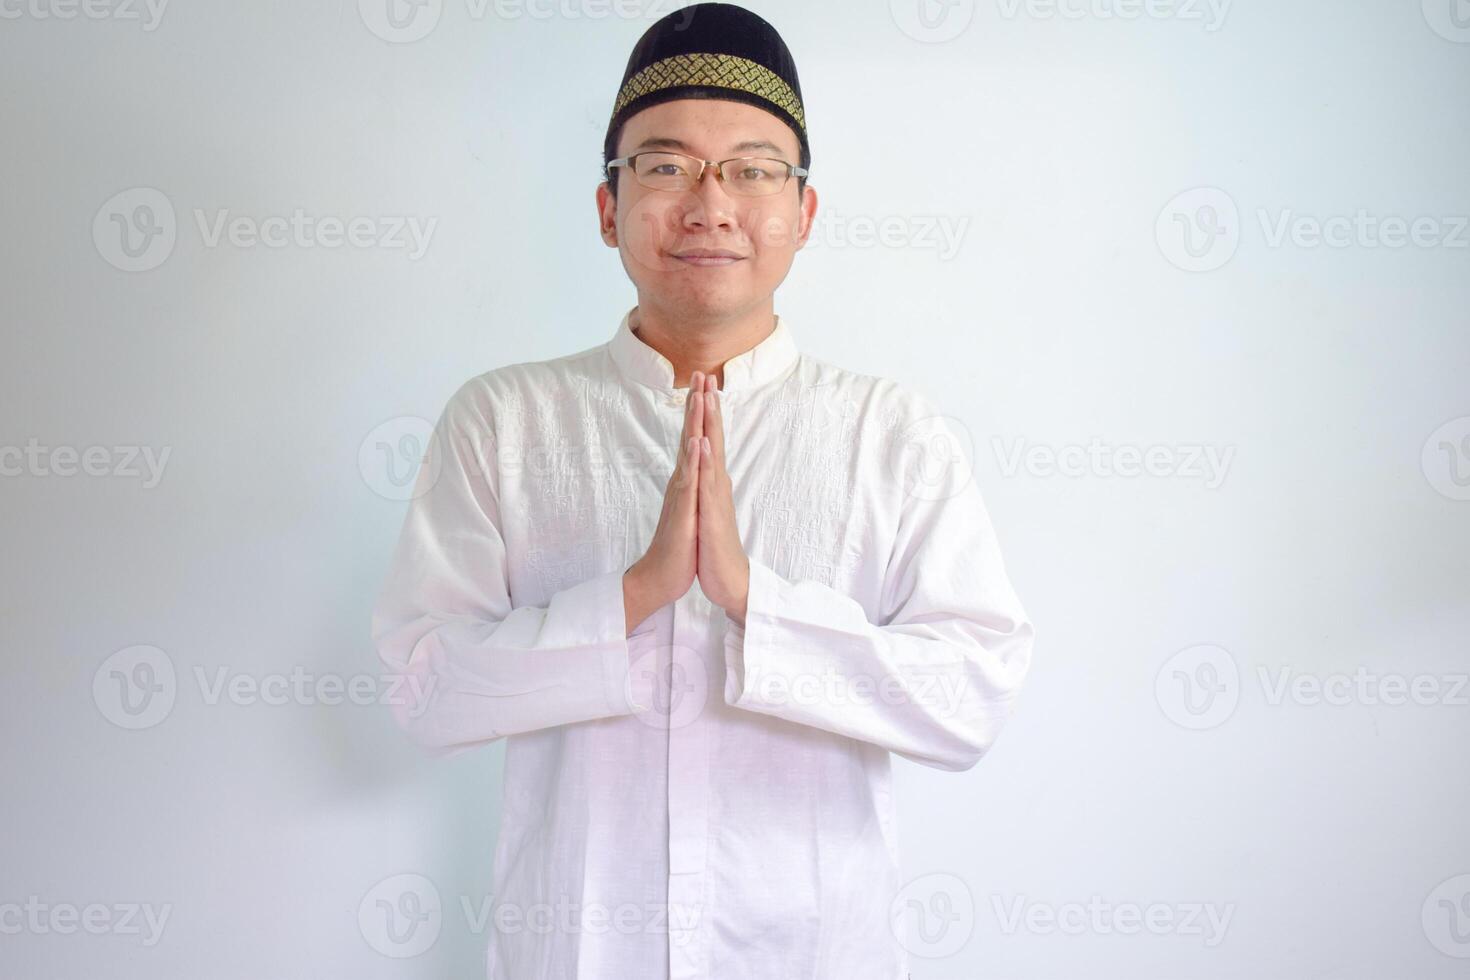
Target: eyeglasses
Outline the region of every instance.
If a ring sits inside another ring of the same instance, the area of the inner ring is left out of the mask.
[[[693,190],[702,178],[706,167],[714,166],[726,191],[739,196],[766,196],[780,192],[791,176],[808,176],[808,170],[777,159],[750,157],[734,158],[722,161],[702,160],[682,154],[651,150],[607,162],[608,167],[629,167],[640,184],[654,190],[682,192]]]

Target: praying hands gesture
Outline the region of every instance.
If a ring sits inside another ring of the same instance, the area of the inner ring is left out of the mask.
[[[647,552],[624,573],[625,613],[629,632],[657,609],[685,595],[696,576],[706,597],[725,610],[730,619],[743,628],[749,585],[749,567],[736,522],[731,480],[725,467],[722,415],[714,376],[697,370],[692,376],[685,407],[685,417],[676,466],[667,485],[659,521]]]

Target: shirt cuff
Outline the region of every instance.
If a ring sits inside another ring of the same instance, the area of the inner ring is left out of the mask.
[[[604,573],[568,589],[558,598],[573,608],[590,609],[590,641],[605,644],[603,656],[603,694],[609,713],[619,715],[649,710],[653,703],[652,692],[657,677],[645,675],[656,674],[655,624],[652,615],[630,635],[626,633],[626,613],[624,597],[624,571],[618,570]]]
[[[587,627],[586,642],[602,646],[602,695],[611,714],[628,712],[623,695],[627,659],[626,622],[621,571],[609,571],[570,587],[557,595],[554,602],[569,609],[587,610]]]
[[[754,559],[748,559],[750,571],[745,624],[743,628],[727,616],[724,649],[726,671],[724,695],[727,705],[749,709],[760,700],[755,694],[755,686],[765,665],[762,660],[762,619],[769,615],[772,600],[782,580],[774,571]]]
[[[654,622],[651,616],[629,636],[627,642],[627,653],[623,661],[623,711],[638,714],[650,712],[654,708],[659,676],[659,649]]]

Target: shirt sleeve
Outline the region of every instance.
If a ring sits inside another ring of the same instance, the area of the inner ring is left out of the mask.
[[[904,429],[885,477],[901,483],[900,517],[883,578],[878,623],[871,622],[861,602],[814,579],[791,581],[752,557],[744,628],[727,619],[725,700],[729,704],[875,744],[916,763],[953,772],[972,768],[989,749],[1010,714],[1029,666],[1034,630],[1008,578],[991,521],[952,423],[932,412]]]
[[[384,583],[372,612],[372,635],[377,654],[390,673],[389,704],[397,723],[434,754],[449,757],[506,736],[554,726],[646,710],[651,698],[640,690],[629,666],[642,655],[638,644],[652,639],[651,620],[627,637],[621,568],[605,572],[553,594],[545,604],[512,607],[499,503],[491,397],[482,385],[471,380],[450,399],[434,429]]]

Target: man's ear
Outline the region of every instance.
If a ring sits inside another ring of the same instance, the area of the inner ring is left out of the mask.
[[[796,241],[796,249],[800,250],[808,240],[813,225],[818,203],[818,197],[815,189],[808,185],[803,189],[798,227],[798,233]]]
[[[596,191],[596,200],[599,217],[600,233],[605,244],[614,248],[618,247],[618,240],[616,220],[616,200],[613,196],[607,180],[598,184]]]

